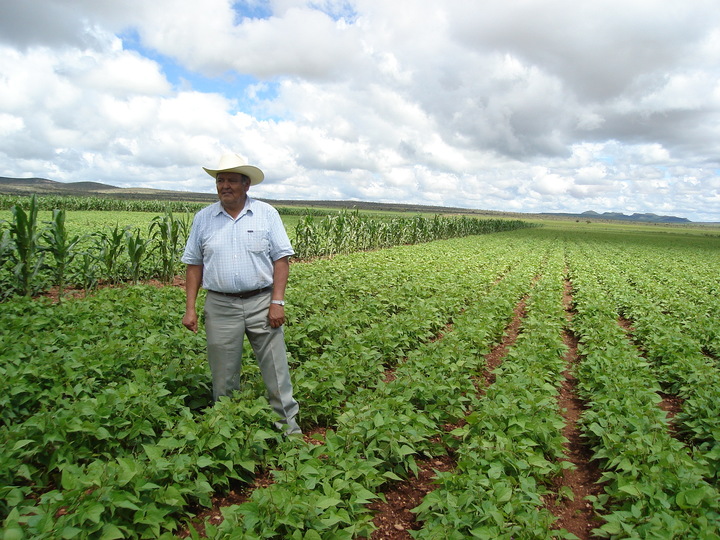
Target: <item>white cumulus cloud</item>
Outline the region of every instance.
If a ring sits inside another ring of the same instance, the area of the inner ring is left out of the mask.
[[[256,196],[279,199],[355,199],[528,212],[628,211],[666,213],[703,221],[720,221],[720,5],[713,1],[538,0],[485,2],[414,0],[240,0],[129,0],[122,2],[37,0],[0,3],[0,176],[40,176],[62,181],[96,180],[116,185],[213,191],[201,166],[215,164],[221,153],[233,150],[265,170],[267,181],[252,189]]]

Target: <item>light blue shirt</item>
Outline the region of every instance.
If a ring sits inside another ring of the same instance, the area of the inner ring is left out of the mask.
[[[205,289],[230,293],[250,291],[270,286],[273,282],[273,261],[295,254],[281,219],[277,210],[268,204],[248,197],[244,208],[235,220],[223,208],[219,201],[201,210],[195,215],[189,237],[181,261],[188,265],[203,265],[203,274],[202,285]]]

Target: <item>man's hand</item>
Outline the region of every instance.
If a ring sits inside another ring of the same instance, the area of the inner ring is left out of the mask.
[[[268,316],[270,325],[273,328],[278,328],[284,324],[285,320],[285,316],[284,307],[278,304],[271,304],[269,310]]]
[[[188,329],[197,334],[198,328],[198,319],[196,311],[186,311],[186,312],[182,320],[182,324]]]

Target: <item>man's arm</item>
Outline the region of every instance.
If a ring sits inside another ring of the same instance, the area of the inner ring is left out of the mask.
[[[185,291],[186,289],[186,310],[182,322],[185,327],[194,332],[198,332],[198,318],[196,308],[196,302],[198,293],[202,282],[203,265],[187,265]]]
[[[273,261],[273,285],[272,300],[284,300],[285,291],[289,275],[289,257],[287,256]],[[269,321],[272,328],[277,328],[283,325],[285,321],[285,314],[283,306],[276,304],[271,304],[269,312]]]

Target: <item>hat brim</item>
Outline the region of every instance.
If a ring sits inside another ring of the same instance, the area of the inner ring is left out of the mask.
[[[223,172],[231,172],[243,174],[250,178],[250,185],[255,185],[261,183],[264,178],[264,173],[259,168],[249,165],[243,165],[243,166],[221,169],[210,169],[203,167],[203,168],[208,174],[214,178],[216,178],[218,173]]]

